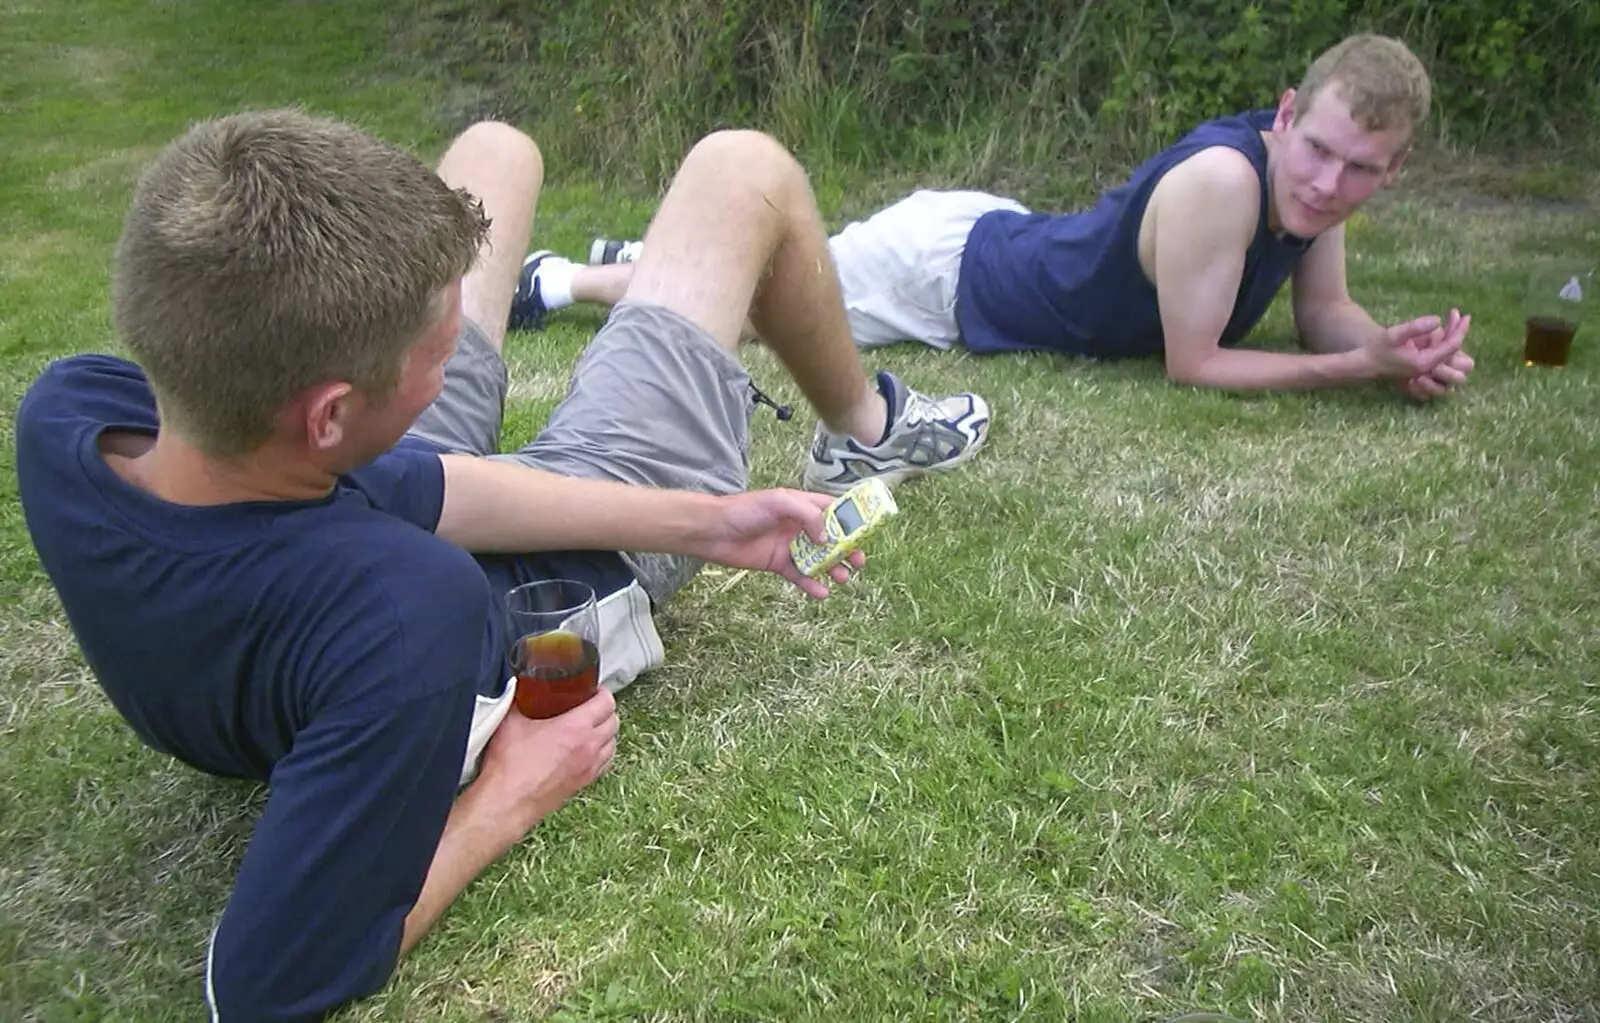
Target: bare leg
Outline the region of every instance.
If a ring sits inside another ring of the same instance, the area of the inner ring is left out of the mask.
[[[571,286],[572,297],[575,302],[590,302],[612,307],[621,301],[632,279],[634,266],[626,263],[596,266],[580,266],[575,272]]]
[[[756,132],[728,131],[707,136],[686,157],[644,239],[643,253],[626,288],[626,300],[664,306],[697,324],[728,350],[736,352],[747,318],[785,366],[828,427],[873,445],[883,433],[887,412],[883,398],[869,382],[849,330],[827,244],[827,236],[803,169],[775,140]]]
[[[453,142],[442,158],[436,172],[448,185],[467,190],[480,199],[491,221],[488,239],[476,265],[462,280],[463,314],[483,330],[497,350],[503,346],[511,302],[531,236],[544,171],[541,153],[532,139],[512,126],[496,122],[481,122],[470,127]]]
[[[602,265],[584,265],[577,268],[570,286],[573,301],[579,303],[593,303],[612,307],[622,301],[632,280],[634,267],[632,263]],[[749,342],[760,340],[748,319],[742,331],[742,341]]]

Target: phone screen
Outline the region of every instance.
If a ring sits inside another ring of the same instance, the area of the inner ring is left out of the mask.
[[[864,525],[864,521],[854,500],[846,500],[838,505],[835,509],[835,515],[846,536],[851,534]]]

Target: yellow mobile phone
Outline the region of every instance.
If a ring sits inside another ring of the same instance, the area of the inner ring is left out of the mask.
[[[803,532],[791,540],[791,553],[794,563],[801,572],[811,578],[820,578],[856,550],[880,523],[897,513],[898,508],[887,485],[879,478],[869,477],[836,499],[824,512],[824,531],[826,542],[819,544]]]

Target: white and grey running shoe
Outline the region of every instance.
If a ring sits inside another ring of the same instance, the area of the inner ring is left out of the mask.
[[[818,422],[811,451],[802,475],[802,488],[838,496],[863,479],[875,475],[891,485],[923,474],[954,468],[972,457],[985,443],[990,423],[990,410],[986,400],[973,393],[958,393],[934,399],[915,391],[887,371],[878,372],[877,383],[888,404],[890,428],[877,445],[868,446],[847,435],[831,433],[823,423]]]

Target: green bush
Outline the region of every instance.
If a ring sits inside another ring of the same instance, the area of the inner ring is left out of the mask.
[[[1454,144],[1545,145],[1595,133],[1600,80],[1600,1],[1458,0],[1428,4],[1419,0],[1188,0],[989,0],[836,0],[562,0],[411,0],[404,44],[440,61],[445,73],[492,88],[495,114],[516,118],[561,152],[562,161],[605,176],[662,178],[694,139],[717,126],[758,126],[779,136],[815,168],[899,167],[955,171],[972,181],[1043,168],[1088,154],[1121,162],[1136,158],[1210,116],[1270,103],[1297,80],[1315,54],[1353,31],[1374,30],[1405,38],[1433,72],[1436,98],[1432,136]]]

